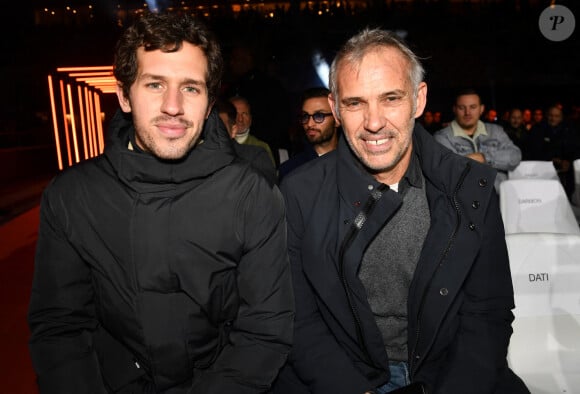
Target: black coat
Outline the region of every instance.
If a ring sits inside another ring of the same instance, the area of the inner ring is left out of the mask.
[[[514,385],[504,391],[513,393],[528,392],[521,382],[507,367],[506,358],[513,317],[513,292],[503,227],[496,194],[493,189],[495,170],[453,153],[441,146],[419,125],[414,129],[413,148],[417,153],[426,183],[426,191],[431,217],[431,225],[409,290],[408,305],[408,335],[409,359],[412,380],[424,382],[430,393],[501,393],[500,387]],[[342,138],[337,150],[301,167],[287,177],[280,187],[286,199],[290,257],[296,300],[295,338],[289,364],[279,379],[276,391],[282,393],[361,394],[386,382],[389,378],[387,354],[357,273],[365,249],[398,206],[393,192],[377,183],[360,165]],[[291,377],[295,374],[304,385]]]
[[[257,393],[266,391],[285,360],[291,344],[293,313],[293,299],[287,253],[283,200],[278,190],[235,156],[230,138],[212,112],[203,131],[204,142],[195,147],[183,160],[170,162],[127,149],[132,126],[120,119],[112,128],[113,136],[103,155],[72,167],[59,174],[43,194],[40,226],[29,318],[32,334],[30,349],[41,393],[101,393],[118,391],[172,393]]]

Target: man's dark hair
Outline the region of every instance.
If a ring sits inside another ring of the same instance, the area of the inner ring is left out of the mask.
[[[454,106],[459,98],[459,97],[467,95],[475,95],[479,97],[480,103],[484,103],[481,95],[476,89],[472,88],[466,88],[459,90],[456,94],[454,100]]]
[[[223,61],[219,44],[208,29],[202,22],[187,14],[167,13],[147,13],[139,19],[123,33],[116,45],[114,64],[114,75],[121,85],[125,96],[129,98],[129,91],[137,76],[137,51],[141,46],[146,51],[160,50],[164,52],[176,52],[182,47],[183,42],[187,42],[200,48],[207,59],[207,68],[206,83],[210,102],[214,101],[217,96],[221,81],[223,66]]]
[[[309,99],[314,98],[322,97],[327,98],[330,93],[330,90],[324,87],[311,87],[313,88],[309,88],[304,91],[301,97],[301,102],[303,105],[305,101]]]

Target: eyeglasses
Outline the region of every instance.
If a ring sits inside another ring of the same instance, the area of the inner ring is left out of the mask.
[[[329,116],[332,116],[332,113],[329,113],[317,112],[313,114],[309,114],[305,112],[299,116],[299,120],[302,125],[307,124],[311,116],[314,121],[314,122],[319,124],[324,122],[325,118]]]

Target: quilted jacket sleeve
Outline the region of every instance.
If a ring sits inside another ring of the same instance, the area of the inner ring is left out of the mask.
[[[93,294],[89,269],[67,240],[61,218],[54,213],[61,208],[56,199],[48,199],[49,193],[45,192],[42,200],[39,233],[36,252],[34,276],[28,318],[31,332],[30,349],[33,365],[37,375],[40,393],[107,393],[102,379],[97,358],[92,345],[92,333],[98,325],[92,300]]]

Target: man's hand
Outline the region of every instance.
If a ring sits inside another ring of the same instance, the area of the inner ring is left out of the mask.
[[[479,152],[474,152],[476,153],[470,153],[465,156],[473,160],[477,161],[481,163],[486,163],[486,159],[483,153]]]

